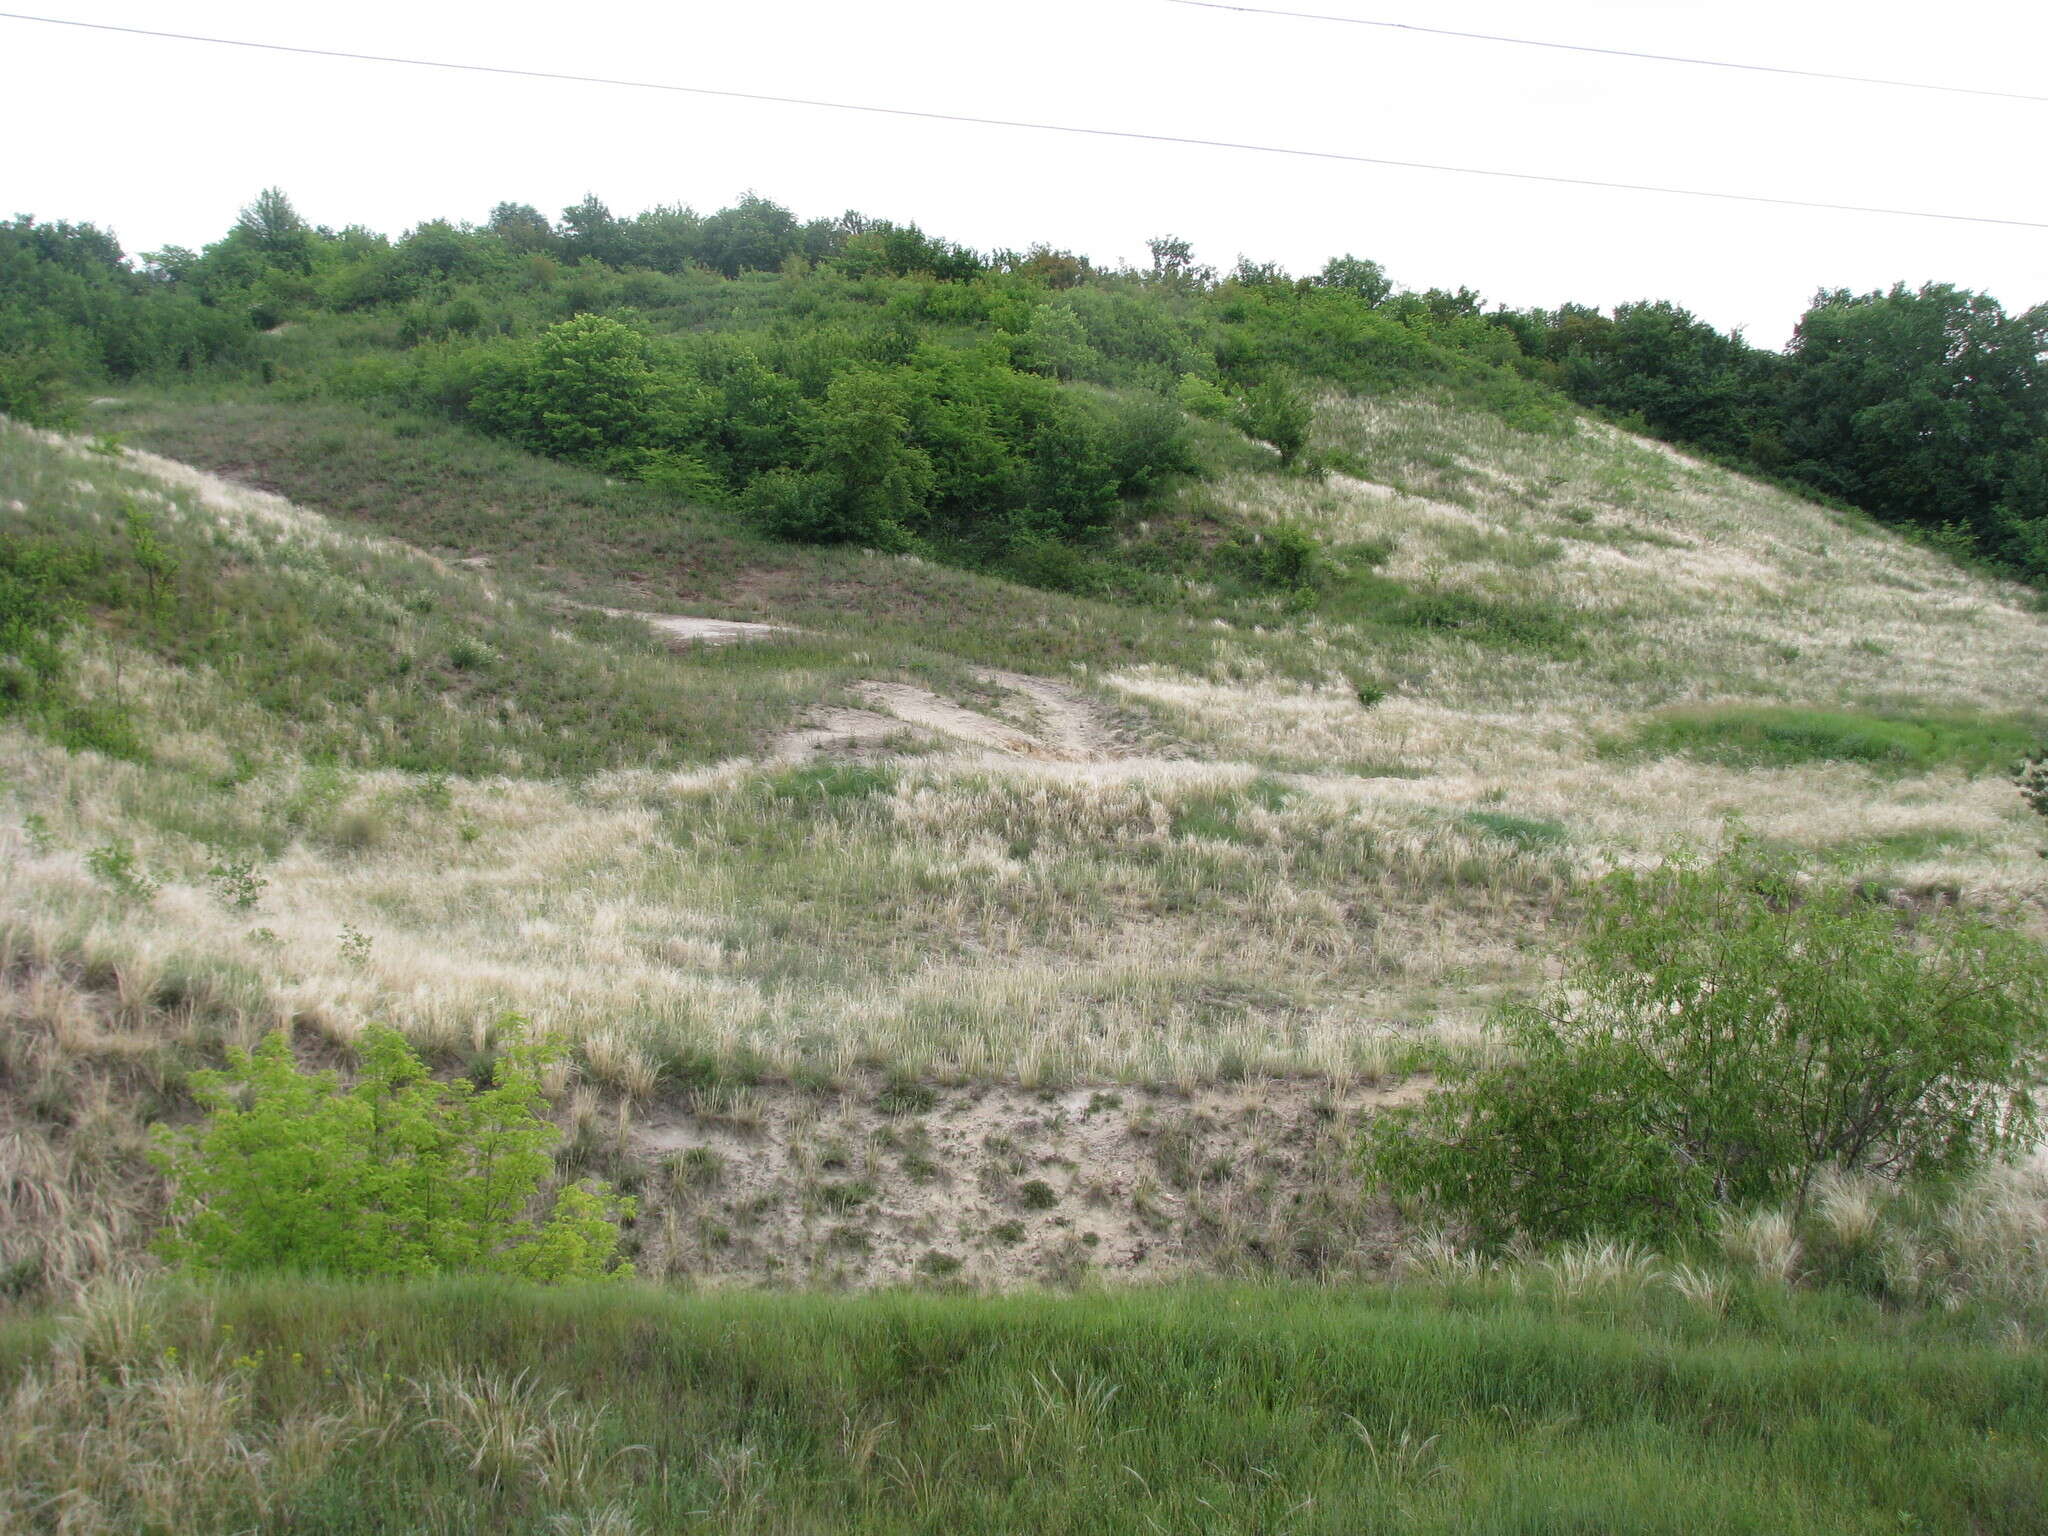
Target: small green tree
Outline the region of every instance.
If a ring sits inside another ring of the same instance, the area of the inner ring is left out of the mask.
[[[635,474],[649,453],[688,437],[688,419],[699,406],[691,380],[679,366],[665,363],[648,337],[616,319],[585,313],[546,329],[528,345],[487,357],[468,408],[479,425],[538,453]]]
[[[1278,451],[1283,467],[1292,467],[1307,444],[1313,423],[1313,405],[1306,395],[1283,378],[1269,377],[1246,391],[1238,407],[1237,424],[1249,436],[1270,444]]]
[[[1718,1205],[1801,1204],[1815,1176],[1828,1167],[1898,1176],[1959,1174],[1989,1158],[2031,1146],[2041,1122],[2036,1095],[2048,1033],[2048,963],[2038,942],[1978,919],[1946,913],[1906,930],[1899,914],[1844,883],[1802,882],[1783,862],[1744,848],[1722,865],[1614,874],[1594,890],[1585,943],[1557,993],[1503,1012],[1507,1064],[1450,1071],[1447,1085],[1423,1104],[1382,1117],[1366,1138],[1366,1161],[1394,1196],[1466,1223],[1486,1243],[1521,1233],[1545,1241],[1594,1233],[1656,1241],[1701,1229]]]
[[[2026,756],[2015,768],[2013,778],[2026,805],[2039,816],[2048,817],[2048,745]],[[2042,856],[2048,859],[2048,850],[2043,850]]]
[[[539,1073],[563,1049],[558,1041],[520,1039],[520,1020],[508,1017],[490,1088],[436,1080],[400,1034],[379,1025],[364,1031],[358,1079],[346,1086],[331,1072],[301,1072],[283,1030],[271,1034],[252,1052],[232,1052],[227,1071],[195,1073],[192,1091],[209,1118],[195,1128],[158,1128],[154,1157],[175,1183],[170,1218],[156,1245],[164,1258],[193,1273],[223,1275],[279,1270],[349,1277],[419,1276],[461,1271],[501,1273],[547,1282],[630,1275],[631,1265],[617,1263],[618,1221],[635,1213],[634,1203],[597,1180],[541,1198],[559,1131],[544,1118]]]
[[[910,425],[901,393],[887,376],[860,369],[834,378],[806,431],[809,450],[804,467],[819,488],[825,514],[814,537],[827,542],[856,542],[884,549],[901,547],[933,496],[936,481],[930,456],[910,441]]]

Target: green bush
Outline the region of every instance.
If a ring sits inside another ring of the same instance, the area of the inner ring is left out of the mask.
[[[1594,890],[1584,946],[1555,994],[1506,1009],[1499,1020],[1512,1059],[1501,1065],[1450,1068],[1445,1086],[1422,1105],[1381,1117],[1365,1141],[1367,1164],[1395,1197],[1467,1225],[1483,1243],[1522,1234],[1545,1242],[1593,1233],[1658,1242],[1699,1231],[1719,1205],[1800,1205],[1816,1175],[1829,1168],[1904,1177],[1959,1174],[1989,1158],[2031,1146],[2041,1121],[2034,1092],[2048,1043],[2048,960],[2037,941],[1955,913],[1908,930],[1897,911],[1871,904],[1846,884],[1801,880],[1785,864],[1744,846],[1724,864],[1612,875]]]
[[[585,313],[547,329],[529,344],[489,351],[471,396],[468,410],[478,424],[538,453],[632,473],[645,456],[681,437],[693,405],[689,376],[663,363],[650,339],[617,319]]]
[[[345,1087],[332,1072],[301,1072],[284,1031],[271,1033],[253,1052],[231,1051],[228,1071],[194,1073],[192,1091],[209,1118],[197,1127],[158,1128],[155,1159],[175,1183],[169,1224],[158,1238],[160,1254],[191,1273],[214,1275],[280,1270],[345,1277],[420,1276],[462,1271],[504,1274],[542,1282],[627,1276],[632,1266],[617,1261],[620,1219],[634,1215],[635,1205],[599,1181],[568,1185],[542,1199],[559,1131],[542,1116],[541,1068],[561,1054],[559,1041],[518,1039],[519,1020],[508,1017],[489,1086],[437,1081],[398,1032],[374,1025],[363,1033],[358,1080]]]
[[[1314,588],[1325,574],[1326,562],[1320,545],[1313,533],[1299,525],[1285,522],[1240,534],[1227,548],[1230,565],[1247,581],[1257,587],[1282,591],[1302,591]]]
[[[1245,393],[1237,412],[1238,425],[1247,435],[1272,445],[1279,454],[1282,465],[1291,467],[1307,444],[1313,423],[1313,406],[1307,396],[1287,382],[1276,377],[1264,380]]]

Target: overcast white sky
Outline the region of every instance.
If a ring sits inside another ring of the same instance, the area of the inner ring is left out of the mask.
[[[714,209],[750,187],[811,217],[857,206],[983,249],[1045,241],[1107,261],[1142,260],[1147,236],[1177,232],[1219,267],[1243,254],[1311,272],[1333,253],[1370,255],[1409,287],[1468,285],[1513,306],[1669,297],[1763,345],[1782,344],[1815,288],[1942,280],[1992,292],[2013,308],[2048,299],[2048,232],[1713,202],[270,54],[0,20],[9,126],[0,172],[0,210],[111,226],[131,251],[216,240],[256,190],[277,183],[312,221],[398,232],[428,217],[482,219],[497,200],[527,201],[552,214],[593,190],[620,213],[667,201]],[[41,14],[234,37],[1568,175],[2048,221],[2048,105],[1743,74],[1188,8],[1161,0],[1040,0],[1002,7],[963,0],[842,0],[456,5],[377,0],[320,8],[225,0],[27,0]],[[1292,0],[1300,9],[1565,41],[2042,93],[2048,9],[2034,0],[1552,0]]]

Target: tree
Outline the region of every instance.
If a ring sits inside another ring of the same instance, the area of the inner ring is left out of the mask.
[[[312,272],[315,237],[281,188],[273,187],[261,191],[253,202],[242,209],[229,236],[258,253],[266,265],[302,274]]]
[[[492,208],[487,223],[488,230],[499,237],[510,250],[518,253],[551,252],[559,246],[560,239],[548,219],[530,204],[501,202]]]
[[[1283,467],[1292,467],[1308,441],[1313,422],[1313,405],[1305,393],[1278,375],[1265,378],[1245,392],[1238,409],[1238,424],[1247,435],[1269,443],[1277,449]]]
[[[818,479],[831,512],[831,541],[864,543],[877,548],[901,547],[931,497],[935,482],[930,456],[909,442],[910,425],[900,393],[888,378],[870,370],[854,370],[832,381],[805,434],[809,448],[804,468]]]
[[[155,1158],[175,1183],[169,1223],[157,1241],[163,1256],[192,1273],[218,1275],[278,1270],[346,1277],[421,1276],[461,1271],[501,1272],[543,1282],[625,1276],[632,1266],[617,1263],[618,1223],[636,1208],[598,1180],[541,1198],[559,1131],[543,1117],[539,1072],[562,1051],[558,1041],[520,1039],[520,1020],[507,1017],[489,1088],[437,1081],[398,1032],[374,1025],[361,1038],[358,1078],[346,1086],[331,1072],[300,1071],[283,1030],[271,1033],[253,1052],[232,1051],[227,1071],[194,1073],[192,1091],[209,1118],[195,1128],[158,1127]]]
[[[1347,255],[1329,260],[1321,273],[1311,280],[1315,285],[1351,294],[1370,305],[1380,304],[1392,293],[1393,283],[1378,262]]]
[[[1064,382],[1098,369],[1103,360],[1090,343],[1087,327],[1072,305],[1063,301],[1034,306],[1020,348],[1024,366]]]
[[[584,313],[545,330],[527,346],[500,359],[476,388],[469,408],[479,424],[537,452],[632,473],[637,455],[683,437],[690,399],[689,384],[680,371],[659,367],[650,339],[616,319]]]
[[[594,260],[618,266],[623,251],[622,224],[611,212],[604,202],[593,193],[563,211],[560,224],[560,239],[570,260]]]
[[[1381,1118],[1367,1137],[1367,1164],[1397,1196],[1468,1224],[1482,1241],[1568,1239],[1592,1233],[1654,1241],[1698,1232],[1722,1205],[1798,1204],[1825,1168],[1900,1176],[1961,1174],[1988,1158],[2032,1148],[2041,1123],[2036,1087],[2048,1050],[2048,963],[2036,941],[1973,917],[1946,913],[1908,932],[1897,913],[1846,883],[1801,880],[1786,863],[1745,846],[1724,864],[1611,875],[1593,891],[1586,938],[1558,991],[1502,1013],[1506,1064],[1451,1069],[1447,1085],[1422,1105]]]
[[[2033,566],[2035,574],[2048,575],[2048,304],[2009,316],[1994,298],[1943,284],[1854,295],[1845,290],[1822,291],[1799,325],[1787,367],[1781,431],[1795,475],[1884,517],[1925,527],[1964,529],[1985,552]]]
[[[1163,236],[1150,239],[1145,243],[1153,261],[1148,276],[1156,283],[1173,289],[1202,289],[1214,282],[1215,268],[1195,263],[1190,242],[1175,236]]]
[[[1739,335],[1724,334],[1676,304],[1661,301],[1619,305],[1610,323],[1592,311],[1560,311],[1558,321],[1570,338],[1562,354],[1561,384],[1574,399],[1620,417],[1634,416],[1658,436],[1728,454],[1748,454],[1770,422],[1771,392],[1777,378],[1779,358],[1748,346]]]

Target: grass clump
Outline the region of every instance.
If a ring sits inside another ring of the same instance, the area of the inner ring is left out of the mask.
[[[1558,847],[1567,840],[1567,831],[1561,823],[1548,819],[1523,817],[1503,812],[1474,811],[1460,818],[1464,824],[1523,851],[1535,851]]]
[[[1618,757],[1680,755],[1733,768],[1786,767],[1815,762],[1855,763],[1890,772],[1919,772],[1954,764],[1973,774],[2004,767],[2027,748],[2038,733],[2024,721],[1965,716],[1863,713],[1774,706],[1727,706],[1666,712],[1602,744],[1605,754]]]
[[[1953,911],[1905,932],[1895,911],[1869,903],[1849,884],[1796,878],[1788,864],[1742,844],[1723,864],[1612,875],[1593,892],[1585,943],[1558,992],[1503,1010],[1504,1064],[1449,1067],[1450,1086],[1421,1105],[1382,1117],[1367,1135],[1368,1164],[1398,1198],[1466,1224],[1484,1243],[1605,1236],[1652,1242],[1702,1232],[1725,1206],[1804,1205],[1817,1179],[1831,1170],[1907,1179],[1954,1176],[2031,1146],[2041,1120],[2036,1088],[2048,1051],[2048,961],[2036,941]]]

